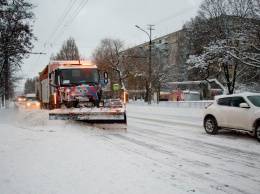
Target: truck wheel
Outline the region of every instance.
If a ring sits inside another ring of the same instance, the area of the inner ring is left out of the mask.
[[[205,131],[209,134],[210,134],[214,135],[218,133],[218,126],[217,122],[215,118],[211,116],[209,116],[205,118],[204,121],[204,125]]]
[[[260,124],[258,123],[255,130],[255,135],[259,142],[260,142]]]

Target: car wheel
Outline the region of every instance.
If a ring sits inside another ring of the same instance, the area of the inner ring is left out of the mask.
[[[210,117],[206,117],[204,121],[204,126],[205,130],[208,134],[212,134],[214,135],[218,133],[218,127],[216,119],[214,117],[208,116]]]
[[[255,130],[255,135],[259,142],[260,142],[260,124],[258,124]]]

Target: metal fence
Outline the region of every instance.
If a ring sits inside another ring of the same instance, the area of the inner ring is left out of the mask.
[[[212,100],[208,100],[206,101],[160,101],[158,104],[156,101],[152,101],[151,106],[171,107],[176,108],[204,108],[209,105],[209,104],[213,102]],[[140,100],[136,100],[138,101],[130,101],[126,103],[130,105],[143,106],[148,106],[148,103]]]

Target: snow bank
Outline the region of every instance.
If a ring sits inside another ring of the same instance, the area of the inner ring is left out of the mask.
[[[8,123],[6,124],[9,124],[25,129],[37,131],[48,132],[66,132],[67,130],[71,131],[71,130],[84,132],[84,134],[91,135],[99,135],[115,133],[125,132],[125,130],[105,130],[95,127],[84,122],[77,121],[71,120],[49,120],[49,110],[38,109],[30,110],[26,110],[20,107],[19,109],[15,110],[13,109],[15,108],[7,109],[2,109],[2,111],[6,111],[6,110],[10,112],[10,118]],[[19,119],[14,119],[14,117],[16,118],[17,117]]]
[[[48,125],[49,115],[49,111],[45,110],[41,110],[37,109],[39,110],[28,110],[20,111],[18,115],[18,126],[21,127],[31,127],[40,126],[44,126]]]

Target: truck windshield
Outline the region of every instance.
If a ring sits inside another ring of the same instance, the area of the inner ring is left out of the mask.
[[[60,73],[61,77],[60,75],[61,81],[60,79],[61,86],[66,85],[71,85],[90,84],[99,84],[99,77],[98,70],[96,69],[86,68],[84,69],[61,69]]]

